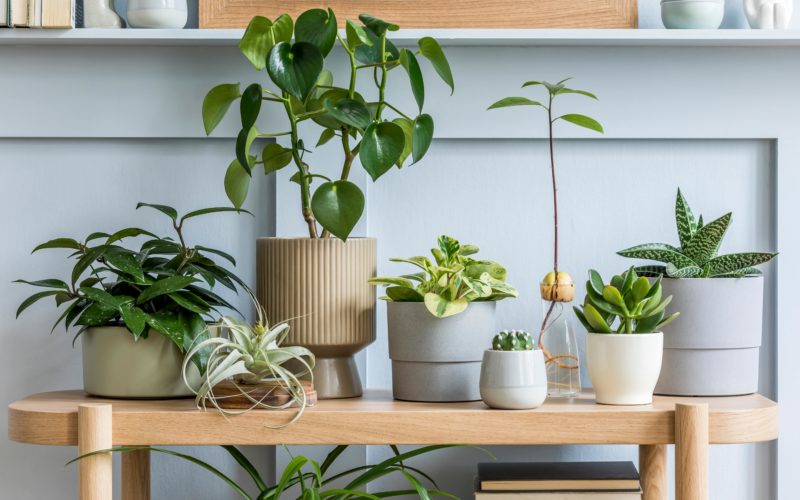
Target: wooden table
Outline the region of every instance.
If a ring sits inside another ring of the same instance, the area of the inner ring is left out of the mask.
[[[287,413],[256,410],[227,420],[215,411],[197,411],[192,400],[135,401],[93,398],[78,390],[37,394],[9,405],[9,439],[30,444],[77,446],[81,454],[118,445],[321,445],[344,444],[378,445],[393,444],[557,445],[576,444],[639,444],[643,500],[667,500],[667,444],[675,444],[676,500],[708,500],[708,444],[750,443],[774,440],[778,435],[778,409],[775,403],[759,395],[718,398],[686,398],[656,397],[652,406],[605,406],[595,404],[591,392],[571,400],[551,399],[534,411],[489,410],[481,402],[436,404],[393,401],[389,392],[368,391],[364,398],[321,401],[293,425],[279,430],[268,428],[287,421]],[[111,500],[112,456],[98,455],[79,462],[80,500]],[[149,500],[149,451],[138,451],[122,455],[122,500]]]

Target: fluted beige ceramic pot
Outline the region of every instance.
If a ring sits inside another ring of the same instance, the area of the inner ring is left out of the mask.
[[[375,289],[367,281],[375,275],[377,264],[377,240],[370,238],[352,238],[344,242],[335,238],[260,238],[257,242],[257,295],[271,322],[290,320],[291,327],[287,345],[303,345],[315,354],[314,385],[320,399],[356,397],[362,395],[363,389],[353,356],[375,340]]]

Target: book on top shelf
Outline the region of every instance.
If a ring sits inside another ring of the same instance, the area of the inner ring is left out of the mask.
[[[597,491],[567,492],[488,492],[478,491],[475,495],[475,500],[641,500],[642,491],[640,490],[621,492]]]
[[[495,491],[607,491],[611,490],[626,491],[638,491],[640,487],[639,474],[632,462],[518,462],[516,463],[479,463],[478,469],[479,490],[483,492]]]

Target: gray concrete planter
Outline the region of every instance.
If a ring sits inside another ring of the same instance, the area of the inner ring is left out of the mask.
[[[447,402],[462,401],[476,401],[481,399],[479,388],[481,365],[484,350],[490,346],[495,327],[495,302],[472,302],[464,313],[441,319],[430,314],[422,303],[389,302],[386,307],[388,312],[389,354],[392,360],[393,394],[396,399],[412,401]]]
[[[152,330],[146,339],[135,341],[133,335],[123,327],[90,327],[82,336],[83,368],[84,390],[91,395],[111,398],[134,399],[148,399],[186,397],[195,395],[184,382],[181,375],[183,356],[171,340]],[[200,375],[195,366],[191,365],[189,380],[198,388],[200,381]]]
[[[717,278],[709,279],[663,279],[663,295],[673,295],[673,300],[669,310],[680,312],[680,316],[672,323],[664,327],[664,350],[662,372],[655,390],[656,394],[692,396],[722,396],[754,393],[758,390],[759,353],[762,336],[763,290],[763,277],[752,277],[736,279]]]

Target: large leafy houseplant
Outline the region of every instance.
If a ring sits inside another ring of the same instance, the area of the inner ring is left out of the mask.
[[[122,229],[112,233],[94,232],[82,240],[70,238],[58,238],[37,246],[33,252],[45,249],[70,249],[69,258],[74,261],[69,279],[54,278],[19,282],[46,289],[27,298],[18,308],[17,316],[39,300],[52,296],[57,307],[65,306],[52,330],[62,323],[66,329],[77,326],[76,338],[88,328],[113,325],[124,327],[138,340],[154,333],[168,337],[182,353],[208,335],[206,323],[216,319],[219,309],[234,309],[233,305],[212,290],[217,283],[235,292],[240,288],[247,289],[245,283],[226,267],[217,263],[212,257],[220,257],[235,265],[235,259],[225,252],[199,245],[191,246],[186,243],[183,230],[186,222],[210,213],[240,211],[229,207],[205,208],[180,215],[173,207],[139,202],[136,209],[148,206],[170,218],[176,238],[160,237],[149,231],[135,227]],[[121,244],[125,239],[145,236],[145,241],[135,250]],[[207,357],[198,350],[192,360],[203,372]]]
[[[393,258],[389,261],[407,263],[418,267],[422,271],[397,277],[377,277],[370,280],[370,284],[387,286],[384,300],[399,302],[423,302],[430,313],[439,318],[443,318],[461,313],[466,310],[470,302],[481,301],[497,301],[505,298],[518,296],[517,290],[505,282],[506,269],[496,262],[487,260],[477,260],[471,257],[479,251],[476,246],[463,244],[451,237],[443,235],[438,238],[438,248],[430,249],[435,262],[423,256],[416,256],[407,259]]]
[[[348,179],[356,157],[374,182],[394,166],[402,167],[410,155],[415,164],[425,155],[432,141],[434,126],[433,117],[422,112],[425,99],[425,84],[417,56],[425,57],[452,91],[454,84],[449,64],[438,42],[429,36],[419,39],[417,50],[396,47],[387,36],[399,26],[363,13],[358,22],[347,19],[343,36],[337,30],[337,18],[332,10],[313,9],[300,14],[294,22],[286,13],[272,20],[258,15],[252,19],[239,45],[240,50],[258,71],[264,70],[277,92],[254,82],[242,90],[239,83],[221,84],[210,90],[203,103],[203,119],[206,133],[213,131],[234,101],[239,100],[241,127],[236,143],[236,159],[231,162],[225,176],[225,190],[234,206],[241,207],[247,195],[253,170],[260,167],[268,175],[292,164],[296,171],[290,180],[299,184],[302,214],[311,238],[333,235],[345,241],[361,216],[364,208],[364,196],[359,187]],[[313,172],[310,155],[313,142],[320,146],[335,138],[340,141],[343,157],[340,175],[335,180]],[[407,74],[418,109],[408,115],[389,102],[386,93],[390,72],[402,67]],[[264,103],[277,105],[287,122],[286,130],[264,133],[254,126]],[[338,42],[347,59],[349,80],[337,86],[324,64]],[[284,137],[289,147],[274,143],[268,144],[258,154],[250,154],[254,139]],[[311,120],[322,128],[317,140],[302,136],[299,125]],[[375,95],[364,96],[356,89],[363,72],[375,87]],[[314,181],[320,182],[311,192]]]

